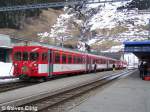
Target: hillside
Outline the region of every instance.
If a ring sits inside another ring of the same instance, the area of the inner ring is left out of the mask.
[[[57,40],[56,42],[60,43],[62,40],[66,42],[67,41],[73,38],[75,40],[82,41],[78,43],[80,44],[83,42],[88,44],[89,45],[94,49],[99,49],[101,46],[101,49],[105,50],[112,46],[116,45],[120,45],[123,43],[122,42],[130,40],[130,41],[145,40],[147,39],[148,35],[148,26],[150,14],[139,14],[137,8],[131,9],[119,9],[118,11],[118,8],[125,5],[130,3],[126,3],[119,2],[115,3],[97,4],[90,5],[87,5],[77,10],[72,8],[65,8],[64,10],[65,14],[61,14],[57,19],[57,23],[53,25],[49,32],[40,33],[41,40],[45,40],[46,38],[50,38],[53,40]],[[79,46],[84,46],[83,44]],[[76,33],[73,32],[76,31]]]
[[[81,6],[77,6],[73,8],[66,7],[63,9],[46,9],[40,10],[40,13],[36,16],[29,16],[18,22],[20,23],[19,28],[3,27],[0,28],[0,33],[9,35],[18,38],[26,38],[57,45],[61,45],[62,41],[67,46],[75,48],[76,47],[83,50],[86,45],[90,45],[92,49],[104,50],[108,49],[113,46],[117,45],[117,46],[122,44],[122,42],[129,40],[133,41],[142,40],[146,40],[148,36],[148,25],[150,14],[139,14],[138,9],[150,7],[142,1],[146,1],[147,4],[150,1],[145,0],[133,0],[132,2],[118,2],[114,3],[96,4],[86,5],[82,4]]]
[[[5,34],[18,38],[28,38],[36,40],[38,40],[37,35],[38,33],[48,31],[50,30],[50,26],[54,25],[55,24],[57,19],[59,15],[63,13],[63,10],[59,10],[49,9],[47,10],[42,10],[42,11],[39,17],[30,17],[25,20],[26,21],[22,23],[22,27],[20,29],[8,28],[0,28],[0,32],[1,34]]]

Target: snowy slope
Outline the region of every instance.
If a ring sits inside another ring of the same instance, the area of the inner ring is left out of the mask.
[[[143,40],[147,39],[148,35],[148,24],[150,16],[150,14],[138,14],[138,10],[137,9],[129,10],[126,9],[122,10],[117,10],[117,8],[126,4],[128,2],[117,2],[113,3],[97,4],[87,5],[77,10],[70,8],[64,8],[65,13],[61,15],[57,18],[57,22],[50,28],[50,32],[46,32],[39,34],[42,38],[40,39],[47,38],[56,39],[60,41],[64,41],[71,38],[76,38],[80,40],[84,40],[87,44],[91,45],[98,41],[100,43],[107,40],[112,40],[117,42],[121,42],[129,40],[133,41],[136,40]],[[78,34],[74,35],[74,30],[78,30]]]
[[[109,39],[117,39],[114,41],[120,41],[122,42],[128,40],[143,40],[147,38],[146,36],[148,35],[148,31],[143,29],[143,26],[149,25],[148,24],[150,18],[150,14],[138,14],[138,10],[137,9],[131,10],[123,9],[125,10],[117,10],[117,8],[123,4],[119,2],[115,3],[109,3],[105,4],[105,6],[100,8],[100,10],[89,20],[88,25],[91,26],[90,31],[103,29],[112,30],[114,28],[118,28],[119,31],[119,28],[124,28],[127,30],[124,32],[119,32],[114,35],[109,35],[109,30],[106,36],[113,37]],[[98,36],[101,36],[101,34],[98,34]],[[143,37],[141,37],[142,34]],[[139,34],[140,36],[138,36]]]

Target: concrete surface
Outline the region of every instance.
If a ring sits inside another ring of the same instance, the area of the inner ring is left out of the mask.
[[[150,112],[150,82],[141,80],[138,75],[138,72],[136,72],[136,73],[123,79],[119,80],[108,87],[102,91],[101,91],[94,96],[89,98],[89,99],[80,105],[73,109],[68,112]]]
[[[60,90],[64,90],[66,88],[70,88],[68,87],[79,85],[83,83],[84,82],[88,82],[90,80],[99,79],[97,78],[102,78],[103,76],[110,75],[114,74],[114,72],[110,71],[106,72],[102,72],[94,74],[96,73],[94,73],[85,75],[81,75],[65,78],[54,80],[43,83],[42,83],[35,85],[14,90],[2,93],[0,93],[0,106],[9,104],[9,105],[13,103],[15,101],[16,103],[16,100],[19,104],[23,102],[18,102],[20,101],[24,100],[22,99],[32,100],[33,97],[37,98],[38,95],[43,95],[47,93],[49,94],[53,94],[54,92],[58,92]],[[116,71],[117,73],[122,71]]]

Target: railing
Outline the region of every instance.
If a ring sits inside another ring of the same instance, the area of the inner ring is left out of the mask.
[[[115,2],[119,2],[130,1],[128,0],[79,0],[81,1],[77,0],[71,0],[73,1],[68,2],[70,1],[66,2],[59,2],[47,3],[37,4],[23,5],[9,6],[0,7],[0,12],[11,11],[21,10],[34,9],[49,8],[63,7],[66,6],[70,5],[85,4],[89,4],[100,3]]]

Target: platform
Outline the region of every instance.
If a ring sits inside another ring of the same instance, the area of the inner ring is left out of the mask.
[[[144,81],[139,78],[138,73],[136,73],[123,79],[121,79],[115,82],[111,85],[106,88],[106,89],[99,91],[96,95],[91,97],[87,100],[75,108],[67,112],[150,112],[150,82],[148,81]]]
[[[59,93],[59,91],[63,91],[67,89],[81,85],[81,84],[89,82],[95,80],[100,79],[105,76],[105,77],[108,76],[113,75],[127,71],[129,70],[122,70],[120,71],[114,71],[116,72],[111,71],[95,73],[80,75],[69,77],[59,79],[55,80],[47,81],[47,82],[34,85],[17,89],[1,93],[0,94],[0,107],[6,105],[4,106],[11,105],[16,105],[14,106],[25,104],[25,103],[33,100],[34,99],[42,98],[45,94],[49,95],[53,95],[54,94]]]

